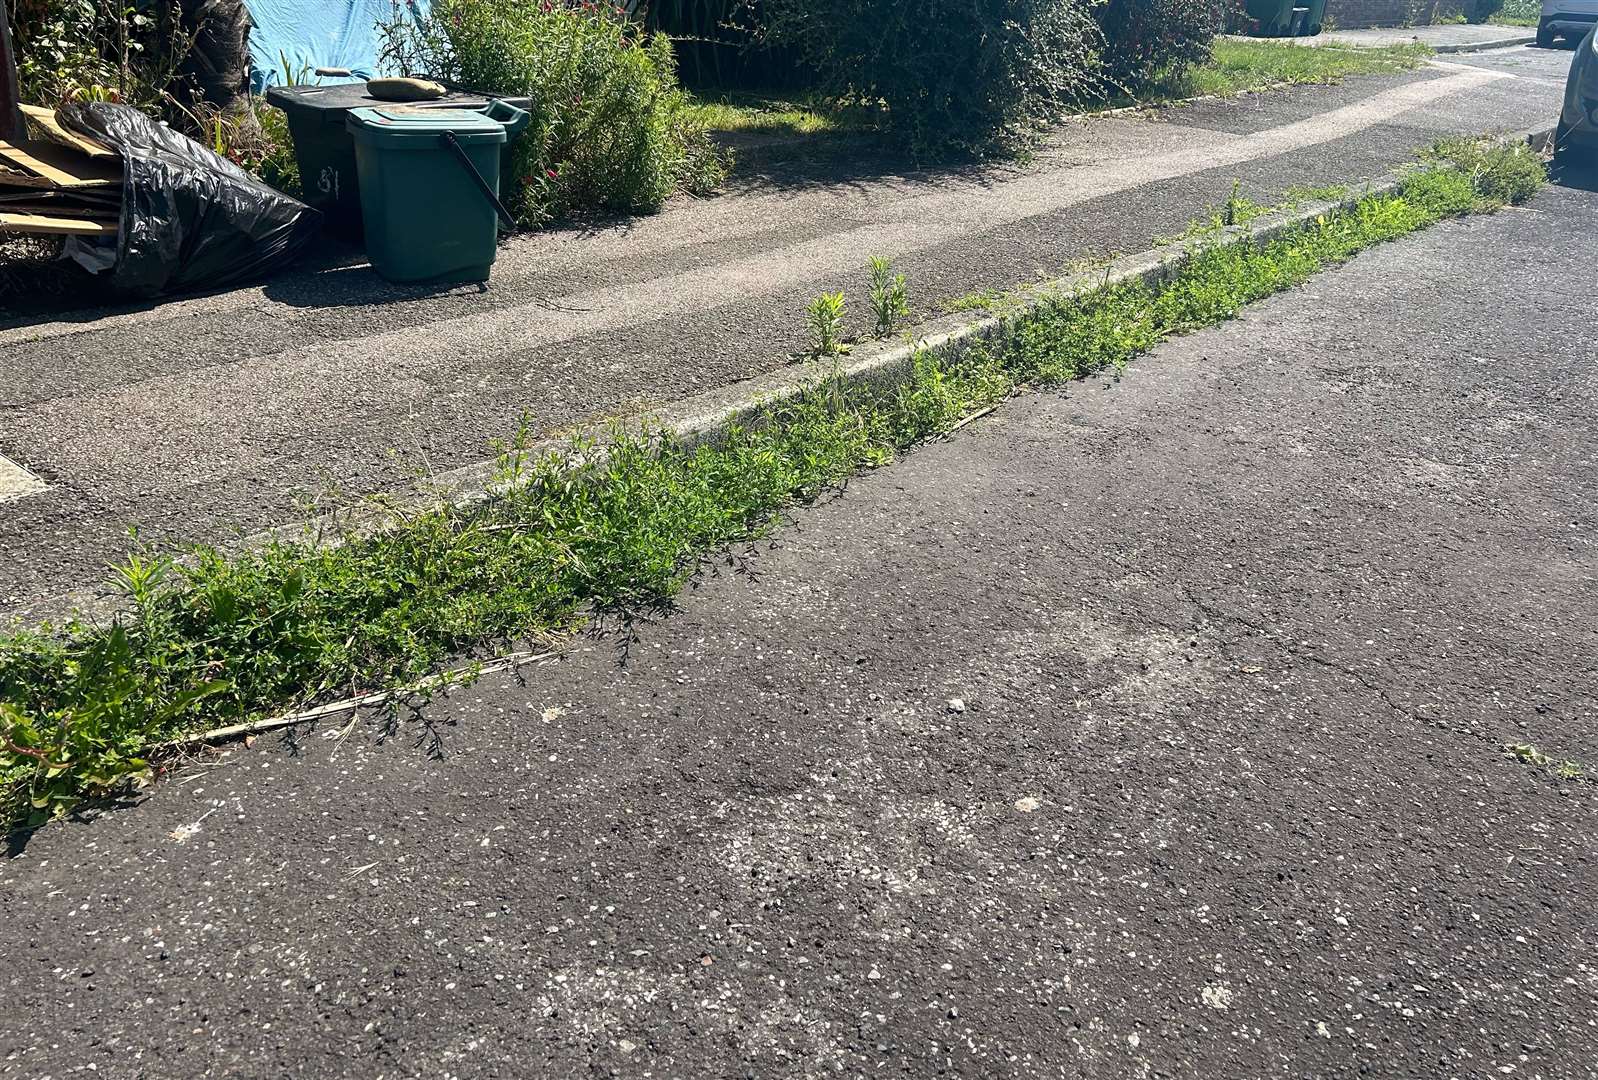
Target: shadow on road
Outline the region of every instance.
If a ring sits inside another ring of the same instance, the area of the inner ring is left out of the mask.
[[[906,184],[934,185],[951,180],[980,181],[992,174],[993,164],[971,161],[933,167],[921,166],[904,153],[893,149],[878,135],[866,131],[796,135],[745,137],[732,134],[723,135],[719,141],[735,155],[735,168],[727,186],[730,194],[742,191],[798,191],[818,187],[860,187],[885,181]]]
[[[1549,181],[1559,186],[1581,191],[1598,192],[1598,159],[1591,156],[1573,156],[1567,153],[1555,159],[1549,170]]]

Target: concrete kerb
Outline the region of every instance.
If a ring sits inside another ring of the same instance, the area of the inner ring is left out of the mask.
[[[1002,334],[1046,301],[1077,295],[1108,285],[1138,281],[1155,286],[1177,273],[1198,250],[1243,242],[1261,246],[1328,213],[1352,207],[1360,199],[1397,190],[1402,178],[1392,173],[1369,181],[1340,199],[1304,203],[1263,216],[1243,226],[1226,227],[1207,237],[1202,245],[1180,240],[1113,260],[1103,266],[1017,290],[1002,313],[955,313],[923,322],[899,340],[862,343],[843,359],[814,359],[632,415],[589,424],[538,441],[524,449],[529,461],[568,450],[576,439],[600,443],[618,427],[628,433],[669,435],[688,448],[717,441],[730,427],[754,424],[766,409],[796,397],[821,382],[836,378],[849,385],[889,390],[909,382],[915,357],[924,350],[949,355]],[[256,550],[277,541],[334,546],[396,526],[409,511],[443,502],[462,509],[479,504],[504,491],[500,458],[493,458],[435,474],[409,492],[320,514],[300,523],[267,529],[244,537],[240,546]],[[104,617],[120,606],[114,598],[80,593],[61,598],[66,609]],[[1551,148],[1554,126],[1546,125],[1502,137],[1504,144],[1523,141],[1542,153]]]
[[[1306,47],[1331,47],[1357,49],[1373,49],[1411,44],[1425,44],[1435,54],[1457,55],[1527,45],[1535,42],[1535,33],[1529,29],[1524,31],[1507,32],[1500,37],[1483,41],[1434,43],[1422,42],[1417,38],[1410,41],[1363,42],[1351,41],[1337,37],[1336,32],[1305,38],[1280,38],[1264,39],[1248,37],[1243,35],[1227,35],[1230,39],[1244,41],[1282,41]]]
[[[911,334],[894,341],[862,343],[843,359],[814,359],[627,417],[590,425],[577,432],[541,441],[528,449],[531,456],[560,451],[575,437],[599,439],[617,423],[629,431],[668,433],[688,448],[713,441],[730,427],[750,425],[765,409],[797,396],[823,380],[837,378],[848,384],[891,389],[908,381],[915,356],[923,351],[950,354],[1003,333],[1046,301],[1081,294],[1106,285],[1137,281],[1156,286],[1178,272],[1201,246],[1191,241],[1174,241],[1136,254],[1120,257],[1090,271],[1072,274],[1018,290],[1002,313],[957,313],[922,322]],[[1261,246],[1330,212],[1347,209],[1366,196],[1396,191],[1402,177],[1391,174],[1371,180],[1340,199],[1308,202],[1258,218],[1246,225],[1223,228],[1205,239],[1204,248],[1247,242]],[[495,494],[499,463],[491,459],[441,473],[429,480],[425,491],[459,506],[469,506]],[[1554,128],[1551,124],[1501,137],[1504,144],[1522,141],[1542,153],[1550,148]],[[327,526],[342,524],[348,530],[348,519],[330,514],[324,521]],[[285,537],[284,529],[261,534],[260,540]],[[292,529],[303,535],[304,525]]]
[[[1534,32],[1521,33],[1487,41],[1462,43],[1445,43],[1431,46],[1434,52],[1440,54],[1458,54],[1479,52],[1525,45],[1534,43],[1536,39]]]

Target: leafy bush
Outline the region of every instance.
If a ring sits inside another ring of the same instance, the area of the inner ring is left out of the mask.
[[[1203,63],[1210,57],[1213,38],[1223,23],[1227,6],[1224,0],[1108,0],[1095,13],[1105,40],[1103,58],[1105,78],[1118,89],[1133,93],[1161,80],[1179,78],[1189,68]]]
[[[770,43],[792,48],[815,72],[824,93],[886,107],[887,129],[920,156],[983,152],[1012,143],[1048,118],[1059,104],[1093,99],[1100,85],[1099,35],[1090,0],[765,0],[765,33]]]
[[[1500,8],[1500,22],[1516,25],[1534,26],[1538,23],[1541,12],[1540,0],[1507,0]]]
[[[286,114],[257,97],[246,95],[237,107],[225,109],[202,104],[184,111],[185,127],[191,130],[194,137],[216,153],[257,176],[266,183],[295,198],[302,197],[302,188]]]
[[[1485,23],[1504,7],[1505,0],[1465,0],[1461,7],[1467,23],[1476,24]]]
[[[115,99],[144,109],[164,105],[166,92],[187,55],[193,39],[184,24],[180,5],[174,0],[139,5],[79,0],[16,0],[13,30],[22,99],[51,106],[76,98]]]
[[[1491,209],[1505,205],[1519,205],[1536,193],[1546,180],[1546,167],[1540,155],[1524,142],[1500,143],[1489,138],[1457,137],[1440,140],[1423,155],[1422,162],[1430,166],[1441,162],[1452,166],[1468,177],[1478,195],[1481,209]]]
[[[507,169],[509,202],[524,225],[573,214],[654,212],[674,190],[704,191],[715,186],[725,176],[725,163],[694,116],[678,84],[670,43],[663,36],[646,34],[618,9],[589,2],[573,5],[553,0],[435,0],[430,16],[418,22],[399,21],[385,28],[385,62],[406,73],[424,73],[491,93],[531,98],[532,122],[509,149]]]

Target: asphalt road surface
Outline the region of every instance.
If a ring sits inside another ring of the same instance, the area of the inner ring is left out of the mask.
[[[1221,327],[1168,343],[1117,381],[1029,397],[852,485],[699,586],[630,644],[598,634],[562,660],[487,679],[384,730],[380,719],[266,739],[162,783],[138,806],[20,837],[0,871],[0,1075],[39,1077],[744,1077],[1589,1077],[1598,1072],[1598,786],[1513,760],[1505,743],[1598,763],[1598,478],[1591,255],[1598,243],[1598,195],[1554,187],[1523,210],[1446,226],[1376,250]]]
[[[678,201],[658,217],[518,238],[503,249],[491,287],[434,293],[384,284],[363,265],[333,255],[249,289],[124,311],[0,319],[0,452],[44,479],[47,489],[0,505],[0,616],[56,614],[64,596],[105,579],[104,563],[125,551],[130,524],[148,541],[217,540],[300,519],[306,501],[404,487],[419,474],[475,462],[526,413],[540,436],[609,416],[637,412],[781,367],[805,343],[804,304],[819,291],[845,288],[855,299],[852,318],[863,327],[866,257],[887,254],[908,274],[919,316],[976,289],[1013,289],[1085,256],[1141,251],[1223,202],[1238,179],[1246,196],[1271,202],[1292,186],[1356,181],[1388,171],[1441,134],[1519,129],[1555,120],[1568,52],[1520,48],[1466,56],[1417,71],[1069,125],[1024,168],[906,174],[850,143],[819,163],[762,166],[721,198]]]

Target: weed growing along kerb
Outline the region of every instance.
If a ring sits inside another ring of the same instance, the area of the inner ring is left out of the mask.
[[[1526,196],[1541,162],[1523,147],[1488,149],[1444,145],[1392,195],[1373,195],[1264,245],[1203,246],[1163,285],[1121,284],[1046,300],[991,339],[948,354],[919,352],[906,382],[887,390],[831,379],[765,411],[757,423],[725,431],[712,443],[688,449],[667,436],[615,433],[602,445],[581,441],[562,454],[530,459],[526,431],[505,450],[498,496],[469,510],[442,504],[397,518],[389,529],[332,546],[284,541],[233,555],[202,547],[181,564],[145,553],[132,558],[118,571],[129,611],[108,624],[85,621],[0,635],[0,784],[8,820],[41,819],[70,809],[78,800],[149,779],[167,740],[215,726],[257,719],[312,702],[413,683],[443,665],[494,655],[522,642],[570,632],[596,613],[623,615],[664,607],[703,562],[776,526],[786,508],[808,501],[1025,386],[1046,387],[1124,365],[1169,336],[1231,318],[1249,302],[1298,284],[1315,272],[1370,246],[1456,215],[1491,209]]]
[[[845,293],[841,292],[821,293],[811,301],[806,310],[810,329],[813,355],[820,357],[834,357],[844,351],[842,340],[846,303]]]
[[[869,295],[875,319],[874,333],[879,339],[891,335],[897,325],[910,315],[910,309],[906,276],[894,270],[892,263],[887,258],[874,256],[868,261],[871,280]]]

